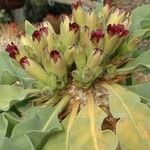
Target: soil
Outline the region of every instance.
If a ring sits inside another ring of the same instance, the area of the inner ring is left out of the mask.
[[[131,10],[138,6],[145,4],[150,4],[150,0],[114,0],[115,3],[121,5],[125,6],[123,7],[130,10]]]

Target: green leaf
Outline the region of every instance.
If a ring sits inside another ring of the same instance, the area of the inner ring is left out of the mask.
[[[102,131],[101,128],[102,123],[104,119],[107,115],[104,111],[94,104],[93,96],[90,94],[86,97],[88,97],[88,104],[80,111],[78,115],[77,114],[76,108],[75,106],[73,112],[71,115],[69,120],[68,122],[68,118],[62,123],[65,130],[59,133],[56,133],[50,136],[49,140],[45,146],[44,146],[43,150],[55,150],[53,149],[60,150],[60,149],[67,150],[115,150],[117,146],[118,142],[118,141],[114,133],[109,130]]]
[[[143,20],[141,23],[141,28],[143,29],[147,29],[149,30],[145,33],[144,38],[145,39],[149,39],[150,37],[150,19],[148,20]]]
[[[6,137],[4,139],[0,141],[0,150],[21,150],[19,145],[18,145],[15,143],[10,139]],[[23,146],[22,145],[22,147],[23,147]]]
[[[12,130],[17,123],[19,123],[19,121],[15,118],[6,113],[1,113],[0,116],[0,123],[1,121],[0,126],[0,148],[1,150],[1,145],[4,143],[5,137],[10,137],[10,135],[12,131]]]
[[[15,126],[14,128],[10,139],[17,145],[20,147],[20,150],[30,150],[41,149],[44,140],[45,143],[45,137],[54,132],[57,132],[62,130],[62,127],[58,119],[58,115],[64,108],[69,101],[70,100],[70,96],[66,96],[54,107],[49,107],[38,109],[40,110],[34,113],[36,114],[31,115],[28,119],[24,120]]]
[[[0,123],[1,121],[0,126],[0,139],[4,138],[6,134],[7,130],[8,122],[4,115],[5,114],[0,114]]]
[[[150,30],[145,33],[143,38],[148,40],[149,38],[150,40]]]
[[[150,19],[146,20],[141,21],[141,28],[146,29],[150,29]]]
[[[5,72],[0,70],[0,84],[12,84],[18,80],[18,79],[10,74],[11,73]]]
[[[20,121],[17,117],[16,119],[16,115],[15,117],[11,115],[10,115],[7,113],[3,113],[8,122],[7,131],[6,135],[4,136],[9,137],[10,137],[13,129]]]
[[[128,86],[124,87],[130,90],[138,95],[142,98],[142,102],[143,102],[149,105],[150,107],[150,91],[149,93],[150,89],[150,82],[146,83],[144,83],[131,86]]]
[[[123,67],[119,69],[117,69],[117,73],[120,74],[130,73],[134,71],[134,70],[139,68],[140,67],[144,67],[148,69],[150,69],[150,50],[147,51],[143,53],[132,61],[128,63],[128,64]]]
[[[113,116],[120,119],[117,123],[116,129],[116,133],[119,139],[121,149],[126,150],[149,150],[150,148],[150,111],[146,105],[142,103],[140,97],[134,93],[120,86],[115,84],[116,85],[104,85],[104,87],[108,89],[109,95],[110,109]]]
[[[35,79],[25,72],[14,60],[9,57],[7,53],[3,51],[4,52],[0,52],[0,84],[11,84],[16,81],[18,81],[18,80],[23,82],[24,87],[26,87],[27,88],[32,86],[32,85],[35,81]]]
[[[0,110],[5,111],[9,110],[10,107],[16,103],[24,100],[30,95],[28,94],[34,94],[40,91],[36,89],[24,89],[20,87],[16,87],[15,85],[0,85]]]
[[[131,24],[131,28],[130,28],[134,35],[137,36],[143,36],[146,32],[150,31],[150,28],[143,28],[143,25],[141,25],[144,20],[149,20],[150,16],[150,10],[149,12],[150,6],[150,5],[143,5],[139,7],[138,7],[133,10],[131,21],[132,21]]]
[[[33,34],[35,30],[37,30],[35,26],[33,26],[30,22],[26,20],[25,23],[25,31],[28,35],[32,36],[32,34]]]
[[[99,2],[95,2],[96,7],[95,10],[96,12],[100,12],[102,10],[103,6],[103,4]]]

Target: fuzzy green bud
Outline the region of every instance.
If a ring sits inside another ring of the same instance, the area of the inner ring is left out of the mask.
[[[61,39],[61,43],[63,43],[63,46],[67,49],[73,45],[75,43],[76,43],[79,37],[80,26],[75,22],[73,22],[65,21],[67,22],[66,24],[64,20],[64,23],[62,23],[61,31],[62,33],[60,37]],[[66,29],[63,28],[63,26],[66,26],[67,25]]]
[[[69,49],[65,51],[63,57],[67,65],[69,65],[69,66],[73,64],[74,58],[73,54],[74,54],[76,50],[76,46],[73,45],[73,46],[69,48]]]
[[[57,85],[57,79],[56,75],[52,74],[54,73],[49,73],[49,81],[51,89],[54,90],[58,88]]]
[[[111,7],[111,2],[107,3],[106,2],[102,10],[102,16],[104,17],[105,21],[107,20],[110,15],[112,6]]]
[[[55,38],[53,33],[50,33],[52,32],[48,29],[47,28],[47,33],[44,33],[43,35],[47,42],[48,48],[50,51],[54,48],[54,43],[55,45],[54,41],[54,37]]]
[[[50,56],[51,64],[52,72],[58,77],[62,78],[63,77],[67,74],[67,70],[66,65],[62,57],[62,56],[59,51],[55,50],[53,50],[50,52]]]
[[[93,69],[99,65],[99,61],[101,54],[101,50],[97,48],[96,48],[92,51],[91,52],[87,60],[86,68],[88,68]]]
[[[80,30],[80,35],[79,39],[80,41],[80,45],[85,48],[87,47],[87,44],[88,46],[91,42],[89,36],[90,38],[90,32],[88,26],[83,26],[85,27],[81,27]]]
[[[46,40],[42,34],[44,33],[40,30],[36,30],[33,34],[32,36],[33,40],[34,47],[36,52],[37,56],[41,58],[42,54],[43,54],[44,48],[46,48],[47,45]]]
[[[115,25],[114,23],[113,25],[109,25],[107,28],[107,33],[105,34],[104,47],[104,52],[101,57],[101,59],[104,59],[108,57],[113,54],[123,41],[128,35],[129,33],[129,31],[125,29],[124,25],[120,24]]]
[[[21,35],[20,40],[21,40],[21,44],[25,46],[29,46],[29,47],[33,48],[33,46],[32,37],[27,34],[23,35]]]
[[[51,62],[49,56],[49,52],[45,51],[45,55],[43,55],[42,60],[42,64],[45,70],[48,74],[51,74],[52,73]]]
[[[79,24],[84,26],[85,24],[85,19],[86,17],[84,9],[82,7],[82,3],[83,2],[79,1],[77,3],[72,5],[73,7],[73,15],[75,22],[77,22]]]
[[[55,32],[53,28],[50,23],[49,23],[46,21],[41,24],[41,28],[39,30],[42,34],[44,38],[45,38],[47,42],[48,48],[50,51],[54,48],[55,42],[56,33]]]
[[[42,21],[40,28],[44,28],[42,27],[48,28],[48,29],[51,33],[55,33],[55,31],[53,27],[50,23],[49,21],[44,21],[43,23]]]
[[[39,55],[37,50],[36,49],[35,44],[34,44],[31,36],[27,34],[23,35],[21,35],[21,39],[20,37],[21,41],[21,44],[26,52],[27,52],[30,57],[30,58],[38,60],[40,58],[37,58],[38,56]]]
[[[123,10],[119,10],[121,9],[115,6],[114,7],[107,22],[107,25],[112,24],[116,24],[121,23],[124,17],[125,17],[125,13],[127,13]]]
[[[86,56],[84,50],[80,47],[78,47],[74,54],[74,58],[77,69],[78,70],[82,70],[86,65]]]
[[[90,31],[97,29],[96,28],[96,24],[97,26],[96,21],[97,23],[97,17],[94,11],[95,10],[90,9],[89,10],[86,14],[86,24],[85,25],[89,27]]]
[[[73,22],[74,23],[69,23],[69,32],[67,33],[65,43],[66,41],[65,45],[66,43],[66,48],[68,48],[75,43],[77,42],[75,41],[77,41],[79,37],[79,33],[80,27],[77,23]]]
[[[140,41],[140,38],[139,37],[135,37],[132,35],[131,35],[126,39],[125,39],[123,43],[119,46],[118,51],[119,53],[123,54],[133,52],[136,48]]]
[[[107,22],[107,25],[112,24],[122,24],[128,29],[130,25],[131,21],[131,13],[127,11],[126,11],[123,9],[118,8],[120,7],[114,6],[113,5],[111,14]]]
[[[48,75],[42,67],[37,63],[31,59],[26,57],[23,57],[20,61],[20,65],[31,75],[36,79],[45,82],[43,83],[47,83],[49,77],[48,76]]]
[[[62,15],[61,18],[60,29],[60,33],[62,36],[66,36],[66,35],[69,31],[69,23],[71,22],[70,18],[66,15]]]

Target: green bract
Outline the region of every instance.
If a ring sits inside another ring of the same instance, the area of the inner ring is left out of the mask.
[[[72,16],[61,15],[60,32],[56,34],[51,24],[48,21],[42,22],[37,28],[27,21],[25,23],[25,33],[20,35],[16,41],[11,40],[7,43],[2,40],[4,51],[0,53],[0,84],[1,89],[0,96],[0,122],[0,149],[7,150],[41,150],[39,149],[49,150],[53,149],[60,150],[114,150],[118,149],[127,150],[146,150],[150,149],[150,114],[149,105],[150,95],[144,92],[150,88],[149,82],[138,85],[126,86],[126,78],[138,69],[150,69],[150,50],[147,51],[135,57],[138,50],[138,45],[142,38],[148,38],[149,32],[150,31],[148,17],[150,14],[148,11],[143,18],[137,19],[144,7],[150,9],[149,5],[140,7],[134,10],[133,14],[109,3],[105,3],[104,7],[95,10],[91,8],[85,10],[82,6],[82,4],[79,0],[77,3],[72,5]]]

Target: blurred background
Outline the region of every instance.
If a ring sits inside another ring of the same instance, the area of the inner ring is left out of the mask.
[[[52,20],[58,19],[56,18],[60,15],[64,13],[66,14],[70,14],[71,12],[71,3],[75,2],[77,0],[0,0],[0,23],[18,22],[18,23],[22,22],[26,19],[34,23],[40,22],[41,21],[45,18]],[[119,5],[123,5],[126,9],[132,9],[137,6],[140,5],[148,3],[150,3],[150,0],[111,0],[115,3]],[[81,0],[84,2],[90,4],[90,1],[92,0]],[[98,0],[94,2],[103,2],[103,0]]]

